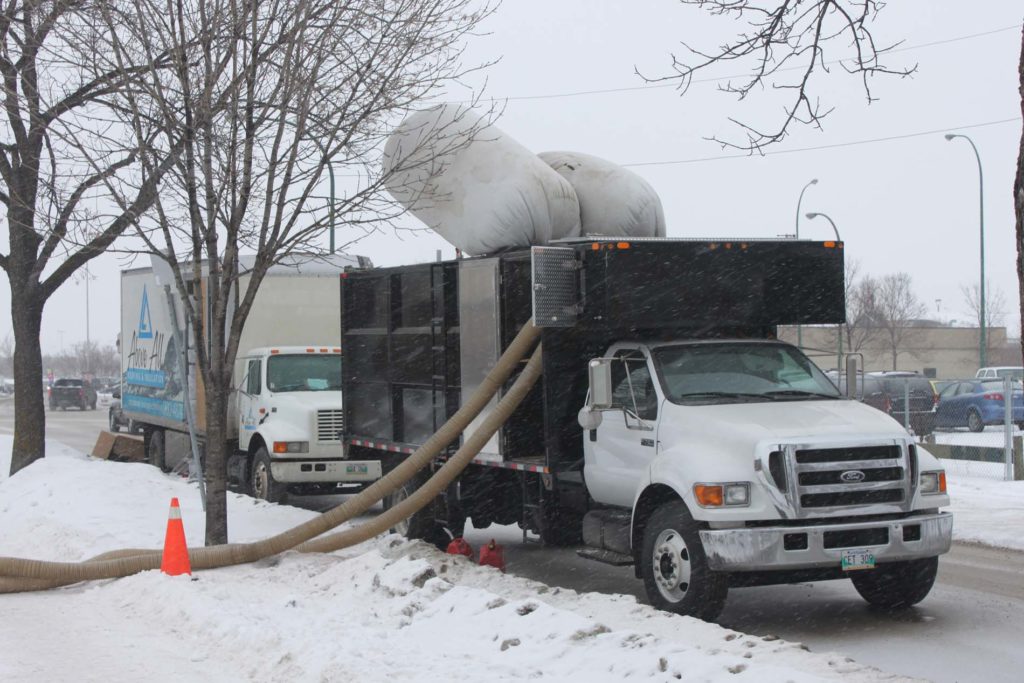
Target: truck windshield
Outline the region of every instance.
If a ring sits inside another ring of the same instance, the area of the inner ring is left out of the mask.
[[[701,343],[659,347],[653,354],[667,398],[675,403],[688,404],[793,400],[841,399],[839,391],[812,362],[797,349],[788,345],[768,343]]]
[[[269,358],[267,368],[267,388],[273,392],[314,391],[341,390],[342,359],[340,354],[311,354],[309,355],[274,355]]]

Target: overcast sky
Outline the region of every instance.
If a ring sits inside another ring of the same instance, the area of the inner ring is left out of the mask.
[[[662,196],[669,237],[771,237],[794,232],[797,197],[810,179],[820,180],[805,193],[801,212],[824,212],[835,221],[846,245],[847,259],[859,262],[861,272],[878,275],[904,271],[911,274],[916,292],[932,317],[963,321],[970,318],[959,288],[979,279],[978,169],[969,143],[943,140],[943,132],[966,132],[978,146],[984,171],[986,280],[1007,299],[1005,323],[1019,334],[1012,186],[1021,128],[1017,72],[1023,15],[1020,0],[903,0],[887,3],[874,29],[880,43],[904,42],[900,51],[885,59],[888,67],[918,66],[912,78],[877,77],[870,84],[878,101],[868,104],[860,82],[837,66],[814,82],[823,106],[836,108],[824,121],[824,130],[794,128],[791,136],[763,157],[740,156],[705,138],[714,135],[742,139],[726,118],[733,115],[767,128],[776,123],[782,107],[771,93],[755,94],[742,106],[712,83],[697,83],[683,98],[671,87],[653,87],[598,94],[566,94],[645,86],[633,69],[654,76],[670,73],[670,52],[679,51],[680,40],[711,50],[741,27],[735,22],[711,18],[675,1],[507,0],[468,49],[467,62],[501,59],[486,72],[486,96],[509,99],[497,126],[534,152],[571,149],[633,166]],[[93,261],[89,302],[91,339],[112,345],[118,330],[120,260],[110,254]],[[47,353],[86,339],[86,287],[70,282],[51,299],[45,310],[42,345]],[[450,258],[454,250],[438,237],[423,232],[389,232],[364,240],[351,249],[384,266],[432,259],[439,248]],[[833,233],[827,221],[800,219],[800,237],[829,239]],[[0,336],[10,333],[10,296],[5,277],[0,284]],[[827,48],[826,60],[847,57],[846,46],[838,41]],[[740,73],[734,64],[713,74],[726,77]]]

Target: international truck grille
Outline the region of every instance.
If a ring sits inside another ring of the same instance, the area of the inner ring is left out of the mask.
[[[316,427],[317,439],[318,443],[331,442],[339,442],[344,426],[343,410],[339,409],[317,410],[317,423]]]
[[[795,479],[795,497],[800,509],[815,512],[868,505],[899,506],[908,499],[910,469],[901,445],[879,445],[854,447],[801,449],[794,450],[792,463]]]

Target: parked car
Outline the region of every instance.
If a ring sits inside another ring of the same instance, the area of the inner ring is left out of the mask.
[[[932,379],[930,380],[936,399],[936,405],[938,401],[938,398],[947,387],[958,382],[960,380],[944,380]]]
[[[915,434],[922,436],[932,433],[934,429],[934,409],[937,397],[930,381],[922,375],[910,372],[873,372],[858,375],[858,385],[853,396],[868,405],[888,414],[902,424],[909,425]],[[841,391],[845,393],[846,378],[842,375],[831,377]],[[906,406],[909,401],[909,421]],[[904,396],[905,392],[909,393],[907,401]]]
[[[1019,379],[1024,379],[1024,367],[1018,366],[994,366],[981,368],[977,371],[975,379],[992,379],[1008,377]]]
[[[908,423],[905,419],[905,413],[909,408],[909,424],[914,433],[922,436],[932,433],[934,429],[934,412],[938,397],[929,379],[920,374],[911,372],[892,371],[886,372],[869,373],[880,382],[882,390],[889,398],[891,403],[889,414],[904,425]]]
[[[110,432],[119,432],[123,428],[130,433],[134,433],[142,430],[131,419],[124,416],[121,407],[121,396],[120,387],[115,387],[112,392],[112,399],[108,412],[108,423]]]
[[[980,432],[988,425],[1003,425],[1005,417],[1005,400],[1003,379],[975,379],[956,383],[947,387],[940,396],[935,415],[935,426],[942,428],[966,427],[973,432]],[[1020,382],[1016,380],[1013,384],[1012,399],[1012,420],[1019,427],[1024,428],[1024,391]]]
[[[64,409],[71,407],[77,407],[83,410],[96,408],[97,402],[97,394],[91,383],[83,379],[61,378],[54,381],[49,391],[49,410]]]

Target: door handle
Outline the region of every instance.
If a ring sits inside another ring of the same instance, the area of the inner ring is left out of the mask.
[[[643,438],[640,442],[642,446],[649,447],[654,447],[655,443],[654,439]]]

